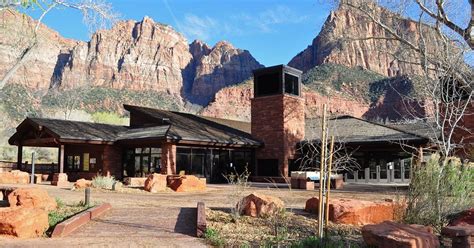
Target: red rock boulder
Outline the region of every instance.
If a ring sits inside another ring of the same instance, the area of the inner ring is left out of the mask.
[[[35,208],[39,208],[48,211],[53,210],[57,208],[57,204],[54,198],[49,196],[46,190],[41,189],[37,188],[18,188],[8,195],[8,201],[11,207],[20,206],[18,207]]]
[[[30,176],[27,172],[23,172],[18,170],[13,170],[10,172],[4,172],[0,173],[0,184],[28,184],[30,181]]]
[[[440,244],[437,236],[433,234],[432,228],[418,225],[410,225],[392,222],[390,221],[386,221],[382,223],[373,225],[367,225],[362,227],[362,235],[365,242],[368,246],[388,248],[436,248],[440,246]]]
[[[359,225],[374,224],[380,223],[387,220],[395,220],[397,216],[397,211],[399,211],[402,206],[394,202],[377,202],[349,199],[332,199],[329,203],[329,220],[336,223],[341,224]],[[305,211],[313,213],[317,213],[319,206],[319,198],[313,197],[306,201]]]
[[[66,173],[54,173],[53,178],[51,182],[51,186],[52,185],[60,187],[70,187],[69,180],[68,182],[68,177]]]
[[[171,181],[168,187],[177,192],[188,192],[201,191],[205,191],[206,189],[206,181],[202,180],[195,176],[191,175],[187,175],[185,176],[181,176]]]
[[[76,189],[82,189],[90,187],[92,187],[92,182],[91,180],[87,180],[82,178],[80,179],[75,182],[73,187]]]
[[[167,187],[167,175],[164,175],[155,173],[150,175],[149,175],[144,184],[144,189],[149,192],[154,193],[161,191],[165,191]]]
[[[0,236],[9,236],[21,238],[30,238],[41,237],[46,230],[49,226],[48,219],[48,214],[46,210],[37,208],[9,207],[7,208],[0,208]]]
[[[253,193],[243,198],[237,205],[237,208],[240,214],[253,217],[267,217],[275,214],[280,211],[284,209],[284,202],[280,199],[276,197],[258,194],[257,193]]]
[[[461,226],[474,225],[474,208],[471,208],[460,213],[459,216],[458,216],[451,221],[450,220],[449,226]]]
[[[144,187],[145,182],[147,178],[135,177],[126,177],[124,180],[124,184],[130,187]]]

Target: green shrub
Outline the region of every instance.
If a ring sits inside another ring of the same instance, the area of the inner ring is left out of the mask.
[[[215,229],[211,228],[207,228],[205,232],[204,237],[211,245],[218,247],[223,247],[225,243],[225,242],[220,236],[219,232]]]
[[[57,205],[58,205],[57,209],[53,210],[48,213],[48,217],[49,227],[47,231],[46,230],[46,235],[50,236],[53,231],[55,226],[61,222],[93,206],[85,206],[81,203],[70,204],[66,204],[61,200],[58,198],[56,198]]]
[[[412,176],[407,198],[407,209],[405,215],[405,221],[410,223],[433,226],[438,233],[444,225],[448,224],[450,216],[473,206],[474,200],[471,196],[474,189],[474,167],[461,164],[460,160],[456,158],[450,158],[442,159],[439,155],[435,154],[424,164],[413,169]]]
[[[107,189],[112,189],[114,184],[116,183],[116,181],[113,176],[104,176],[96,175],[92,180],[92,185],[94,188]]]
[[[339,91],[342,91],[344,85],[348,86],[352,89],[356,89],[359,93],[368,92],[368,83],[384,79],[385,77],[377,73],[358,67],[349,67],[342,65],[328,63],[317,66],[303,74],[302,81],[306,86],[323,94],[329,94],[328,89]],[[369,96],[365,96],[366,100]]]
[[[128,119],[122,117],[116,113],[110,112],[97,112],[92,114],[92,118],[94,122],[99,123],[109,124],[116,125],[126,125],[128,121]]]
[[[36,117],[40,115],[40,109],[35,102],[38,100],[38,96],[33,92],[29,89],[21,85],[17,84],[6,84],[0,91],[0,97],[3,110],[13,119],[19,121],[27,117]]]
[[[66,100],[72,97],[75,97],[79,91],[81,95],[76,104],[77,108],[81,108],[90,113],[103,112],[119,112],[123,111],[122,104],[131,104],[151,107],[170,110],[182,110],[181,104],[176,99],[176,97],[164,92],[157,92],[149,90],[145,91],[137,91],[122,89],[117,89],[102,87],[89,87],[87,88],[79,88],[63,91],[59,94],[53,92],[44,96],[42,99],[42,104],[47,107],[60,108]]]

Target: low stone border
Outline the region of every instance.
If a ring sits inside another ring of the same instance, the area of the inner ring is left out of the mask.
[[[205,206],[204,202],[198,202],[197,205],[197,229],[196,227],[197,234],[196,232],[197,237],[203,237],[206,231],[207,227],[206,215]]]
[[[442,235],[452,239],[452,247],[463,248],[469,248],[474,247],[474,226],[472,225],[468,225],[466,226],[454,226],[444,227],[441,232]]]
[[[91,220],[96,218],[112,208],[109,203],[104,203],[94,207],[77,214],[66,220],[56,225],[52,233],[51,238],[65,237],[73,232],[80,227],[86,224]]]

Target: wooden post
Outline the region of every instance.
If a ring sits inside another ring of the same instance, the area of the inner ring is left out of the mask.
[[[17,170],[22,170],[23,168],[22,163],[22,159],[23,147],[20,143],[18,146],[17,155]]]
[[[59,168],[59,173],[64,173],[64,145],[60,145],[59,150],[59,160],[58,164]]]
[[[324,176],[325,159],[326,143],[326,108],[327,108],[326,104],[323,105],[322,122],[321,149],[320,160],[319,193],[319,198],[318,219],[318,235],[321,239],[322,238],[323,232],[323,203],[324,199],[323,198]]]
[[[334,147],[334,136],[331,136],[329,155],[328,169],[327,172],[328,175],[326,180],[327,180],[326,202],[325,213],[325,223],[326,229],[328,224],[329,218],[329,203],[330,191],[331,175],[332,163]]]
[[[32,153],[32,158],[31,173],[31,179],[30,184],[34,184],[35,182],[35,152]]]

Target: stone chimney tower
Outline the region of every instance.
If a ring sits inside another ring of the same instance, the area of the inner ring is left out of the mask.
[[[301,71],[284,65],[280,65],[254,70],[254,97],[251,101],[251,128],[252,136],[260,141],[264,142],[264,147],[256,150],[256,176],[275,177],[289,177],[289,168],[294,161],[296,150],[296,144],[300,141],[304,139],[305,131],[305,102],[301,95]]]

